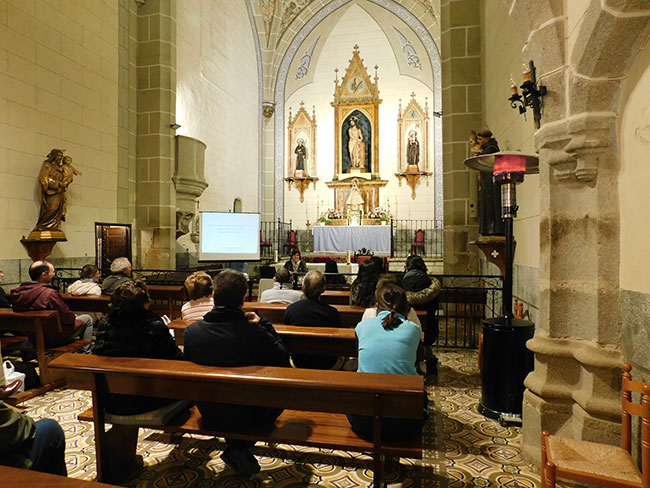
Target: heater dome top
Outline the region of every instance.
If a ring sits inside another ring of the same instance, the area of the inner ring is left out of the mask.
[[[499,152],[477,156],[465,159],[464,164],[469,168],[488,173],[493,173],[495,162],[495,158],[501,156],[517,156],[525,158],[525,174],[535,174],[539,173],[539,157],[535,154],[526,154],[516,151],[501,151]]]

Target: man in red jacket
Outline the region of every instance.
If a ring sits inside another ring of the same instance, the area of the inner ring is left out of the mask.
[[[70,342],[77,337],[86,340],[92,340],[93,320],[89,315],[82,315],[76,316],[62,299],[56,288],[50,285],[55,274],[53,265],[46,261],[36,261],[29,267],[29,274],[32,281],[23,283],[17,288],[11,291],[11,300],[14,311],[19,312],[35,310],[58,310],[62,331],[48,330],[44,331],[45,341],[45,347],[52,347],[62,345]]]

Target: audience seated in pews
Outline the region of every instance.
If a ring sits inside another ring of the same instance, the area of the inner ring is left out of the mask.
[[[86,314],[76,316],[65,303],[56,289],[50,284],[55,274],[54,266],[46,261],[36,261],[29,267],[29,274],[31,281],[22,283],[19,287],[11,291],[11,300],[14,311],[19,312],[34,310],[58,310],[62,331],[46,330],[44,336],[45,348],[66,344],[78,337],[84,340],[92,340],[93,324],[92,317]]]
[[[169,330],[160,317],[148,309],[150,300],[145,283],[140,280],[130,280],[118,286],[111,297],[110,312],[99,321],[97,337],[92,349],[93,354],[104,356],[123,357],[132,357],[179,360],[183,358],[183,354],[171,336]],[[149,397],[137,397],[128,395],[110,394],[105,411],[118,415],[133,415],[157,409],[176,402],[172,400]]]
[[[303,293],[298,290],[294,290],[291,284],[292,280],[291,274],[287,268],[284,267],[277,270],[273,279],[274,281],[273,288],[264,291],[261,295],[259,301],[266,303],[278,303],[291,304],[303,298]]]
[[[11,303],[4,290],[1,286],[0,288],[0,308],[11,308]],[[0,267],[0,283],[2,283],[4,277],[4,273],[2,269]]]
[[[214,309],[206,315],[204,319],[189,326],[184,333],[184,343],[186,359],[202,365],[227,366],[263,365],[272,366],[289,366],[289,351],[269,321],[258,316],[253,312],[244,313],[241,308],[248,290],[247,280],[243,274],[235,270],[225,269],[214,278]],[[229,429],[257,425],[272,424],[281,413],[283,409],[215,403],[196,402],[205,423],[216,427],[224,426]],[[227,446],[222,455],[222,459],[239,474],[249,476],[258,472],[261,468],[251,452],[255,442],[232,439],[226,439]]]
[[[355,329],[358,340],[358,372],[417,375],[415,365],[418,346],[421,338],[421,330],[417,325],[406,318],[409,307],[404,289],[390,281],[382,280],[377,287],[376,298],[377,316],[360,322]],[[382,418],[381,433],[383,439],[392,440],[413,438],[421,435],[422,428],[429,412],[424,410],[422,420],[391,418]],[[371,440],[373,436],[373,417],[349,414],[348,418],[353,429],[360,437]]]
[[[186,278],[184,284],[189,301],[184,304],[181,309],[182,319],[192,323],[202,319],[205,315],[213,309],[214,305],[212,294],[213,292],[213,281],[209,274],[201,271],[196,271]]]
[[[346,277],[340,274],[339,275],[338,266],[335,260],[329,257],[325,264],[325,269],[326,283],[328,287],[335,288],[342,286],[347,284]]]
[[[93,265],[88,264],[83,266],[80,272],[80,279],[68,286],[67,291],[68,294],[77,296],[90,295],[101,295],[102,291],[100,285],[99,286],[100,273],[99,269]]]
[[[61,427],[54,419],[42,419],[35,422],[32,418],[17,411],[8,406],[2,401],[13,393],[20,385],[22,381],[18,380],[0,388],[0,464],[2,465],[60,475],[67,476],[67,470],[65,462],[65,436]],[[10,480],[3,480],[4,483],[10,483]]]
[[[120,257],[113,260],[110,267],[111,275],[104,280],[102,284],[102,294],[106,295],[110,295],[123,283],[132,279],[132,266],[129,260],[125,257]]]
[[[305,262],[301,259],[301,255],[300,251],[295,247],[291,252],[291,256],[289,260],[285,263],[284,267],[292,274],[296,272],[301,273],[306,273],[308,270]]]
[[[332,327],[342,327],[342,321],[336,308],[321,301],[321,296],[325,289],[325,277],[319,270],[310,270],[303,279],[302,289],[306,299],[293,303],[287,307],[284,320],[286,325]],[[339,357],[308,356],[295,354],[293,358],[294,365],[300,368],[323,369],[331,369],[337,362]]]
[[[365,307],[371,307],[375,302],[375,294],[377,283],[382,272],[381,260],[370,258],[360,264],[357,277],[351,285],[350,294],[350,304]]]

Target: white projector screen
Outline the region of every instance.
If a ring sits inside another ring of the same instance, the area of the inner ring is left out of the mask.
[[[205,212],[201,211],[200,216],[200,238],[199,261],[249,261],[260,260],[260,213]]]

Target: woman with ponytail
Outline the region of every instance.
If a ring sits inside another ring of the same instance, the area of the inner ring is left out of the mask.
[[[406,293],[400,285],[382,279],[378,284],[376,295],[377,316],[360,322],[355,329],[358,340],[358,372],[416,375],[416,356],[422,333],[420,327],[406,318],[410,307],[406,298]],[[395,440],[411,438],[421,435],[422,427],[429,413],[424,401],[423,420],[388,418],[382,418],[382,438],[386,440]],[[349,414],[348,418],[353,429],[360,437],[371,440],[373,435],[373,418]]]

